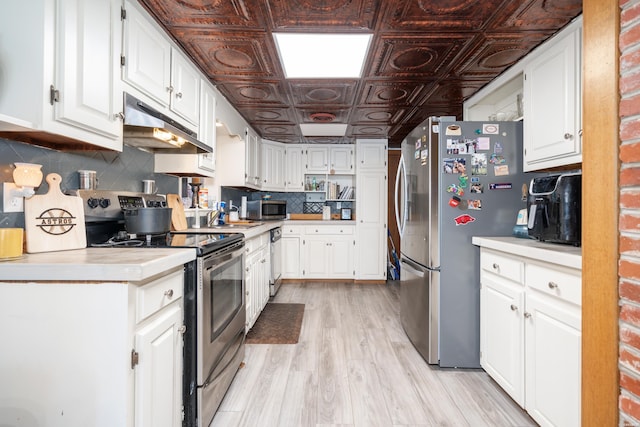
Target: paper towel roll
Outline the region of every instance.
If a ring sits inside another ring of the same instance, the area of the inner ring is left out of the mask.
[[[323,206],[322,217],[323,220],[330,220],[331,218],[331,207],[329,206]]]
[[[247,197],[242,195],[241,200],[240,217],[240,218],[244,218],[243,219],[247,217]]]

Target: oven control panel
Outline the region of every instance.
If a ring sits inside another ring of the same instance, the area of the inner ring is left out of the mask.
[[[119,219],[123,219],[123,210],[126,209],[148,207],[167,207],[166,199],[164,195],[122,191],[108,190],[75,190],[73,193],[83,199],[84,212],[86,221],[96,220]]]

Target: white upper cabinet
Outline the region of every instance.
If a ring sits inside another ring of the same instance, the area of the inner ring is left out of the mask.
[[[171,85],[171,89],[170,108],[182,117],[195,124],[199,124],[199,118],[200,102],[199,100],[201,79],[198,70],[176,49],[172,48]]]
[[[386,170],[387,166],[387,143],[380,143],[380,140],[373,139],[375,140],[357,140],[357,171],[376,170]]]
[[[28,1],[12,0],[3,2],[3,11],[0,15],[0,60],[2,64],[2,82],[0,102],[0,132],[20,132],[4,136],[20,140],[22,135],[32,137],[34,141],[61,141],[60,136],[96,146],[122,151],[122,122],[118,113],[122,112],[123,102],[119,78],[120,16],[120,2],[113,0],[60,0],[55,2],[42,0]]]
[[[307,149],[307,174],[323,173],[336,174],[355,174],[354,162],[355,152],[354,145],[350,144],[348,145],[309,145]]]
[[[123,21],[124,29],[124,65],[122,71],[122,79],[166,108],[169,106],[169,94],[171,83],[171,46],[162,33],[150,22],[146,16],[127,0],[125,4],[126,15]]]
[[[122,74],[122,80],[138,91],[137,96],[146,96],[148,101],[153,101],[160,110],[166,110],[170,113],[174,113],[191,124],[197,126],[199,122],[200,73],[180,51],[172,45],[168,38],[150,18],[132,2],[125,1],[125,12],[123,21],[124,29],[124,48],[122,60],[123,67]]]
[[[285,186],[287,191],[304,191],[304,177],[306,165],[306,159],[305,146],[298,144],[287,144],[285,147]]]
[[[312,145],[307,147],[306,153],[307,157],[307,173],[325,173],[328,171],[329,159],[329,147],[322,145]]]
[[[542,51],[537,51],[528,61],[525,67],[524,94],[524,171],[530,171],[581,162],[581,52],[582,30],[581,21],[577,21],[569,28],[548,43]]]
[[[262,189],[269,191],[285,191],[285,149],[283,144],[266,140],[262,140]]]

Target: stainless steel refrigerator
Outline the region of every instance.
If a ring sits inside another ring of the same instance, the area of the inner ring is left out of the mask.
[[[402,144],[402,154],[396,182],[397,219],[401,237],[400,301],[402,325],[410,340],[428,363],[444,367],[479,368],[480,318],[479,248],[471,244],[472,236],[511,236],[519,210],[527,207],[522,194],[530,179],[522,173],[522,122],[479,122],[445,121],[453,118],[431,118],[424,122],[408,135]]]

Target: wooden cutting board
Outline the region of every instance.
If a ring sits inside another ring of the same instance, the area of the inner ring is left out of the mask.
[[[168,207],[172,208],[171,221],[172,229],[175,231],[182,231],[187,230],[188,226],[184,209],[181,198],[178,194],[168,194],[166,195]]]
[[[46,175],[46,180],[49,185],[49,193],[42,195],[35,195],[25,200],[25,218],[26,252],[31,253],[46,252],[84,248],[87,247],[83,202],[81,197],[64,195],[60,189],[61,177],[57,172]]]

